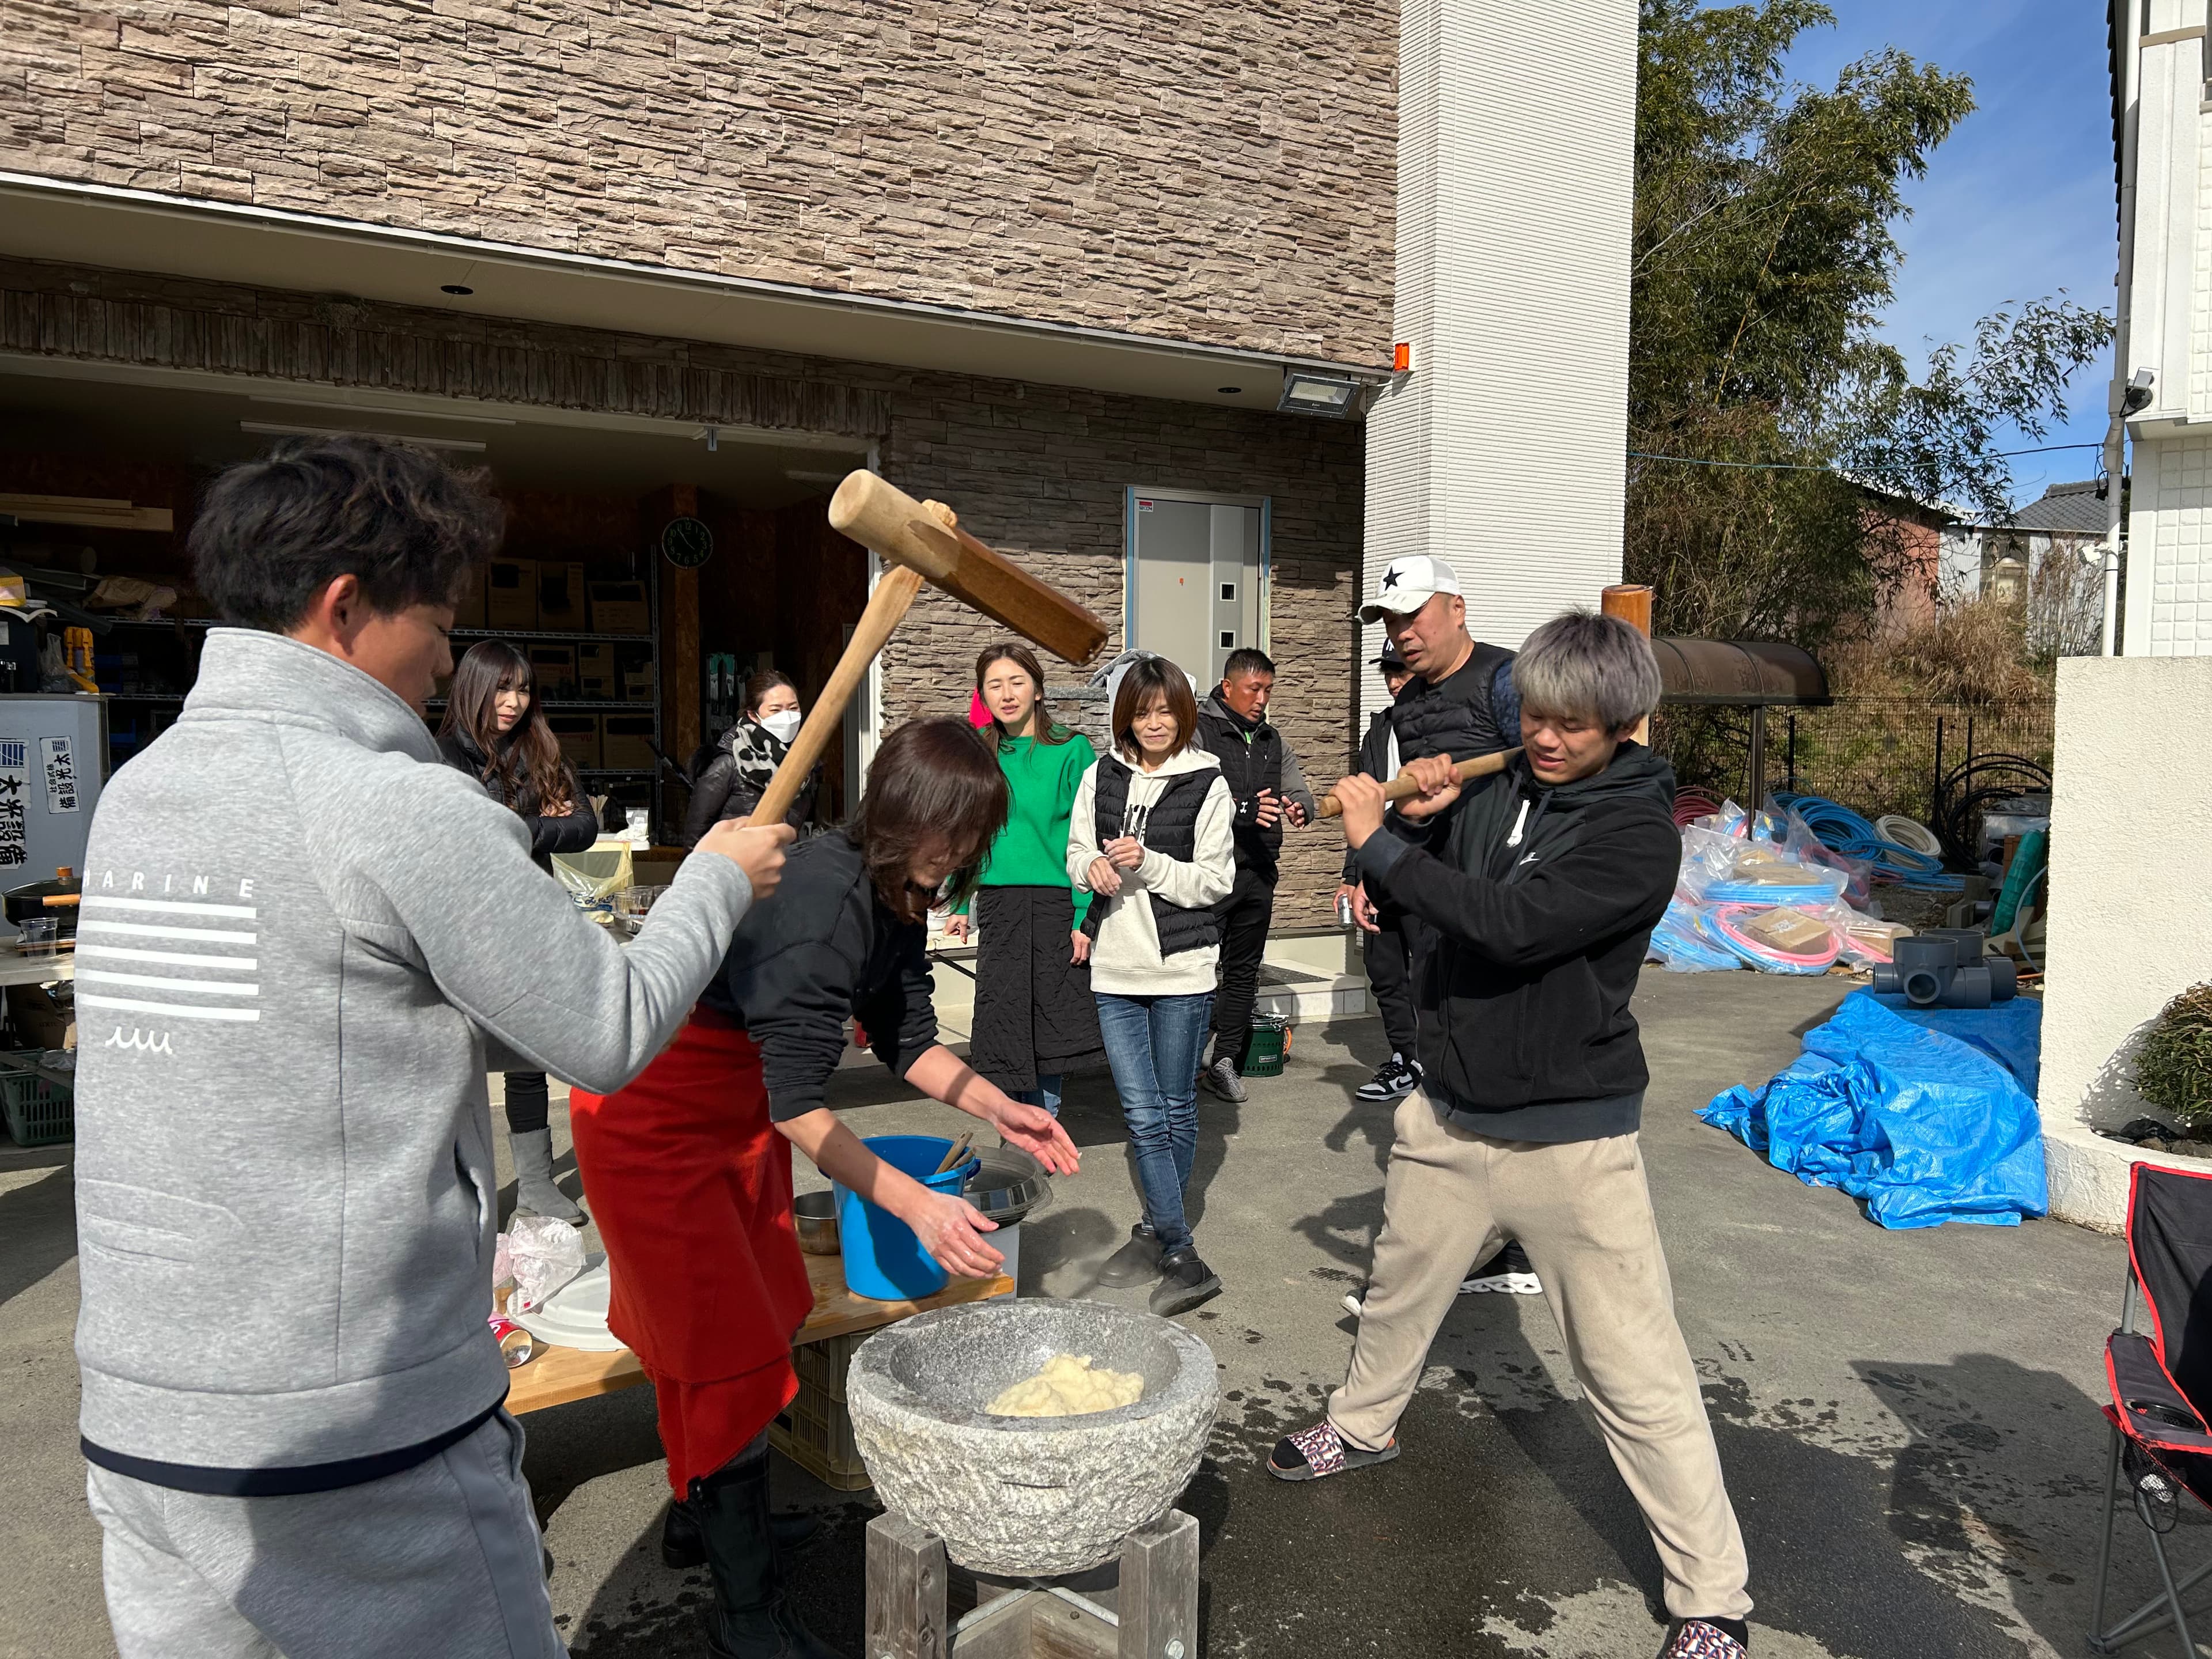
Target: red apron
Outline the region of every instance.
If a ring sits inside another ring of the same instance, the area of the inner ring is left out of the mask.
[[[571,1133],[589,1205],[608,1252],[611,1273],[610,1329],[635,1352],[653,1382],[672,1486],[681,1498],[692,1480],[722,1466],[755,1438],[797,1393],[790,1344],[812,1308],[812,1293],[793,1222],[790,1147],[772,1125],[757,1048],[746,1034],[707,1010],[696,1010],[672,1044],[628,1086],[605,1097],[574,1090],[570,1100]]]

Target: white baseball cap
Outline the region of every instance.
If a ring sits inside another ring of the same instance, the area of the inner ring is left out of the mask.
[[[1375,600],[1361,607],[1358,619],[1364,624],[1379,621],[1385,611],[1403,615],[1417,611],[1437,593],[1460,594],[1462,591],[1455,569],[1444,560],[1428,555],[1409,555],[1395,558],[1386,565],[1380,577]]]

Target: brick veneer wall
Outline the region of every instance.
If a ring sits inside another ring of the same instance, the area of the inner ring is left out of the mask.
[[[67,0],[13,0],[0,41],[0,148],[9,167],[32,173],[700,270],[1361,363],[1389,359],[1395,178],[1397,15],[1393,0],[1280,0],[1264,7],[1188,0],[994,0],[959,7],[924,0],[137,0],[94,7]]]
[[[884,473],[912,493],[954,503],[966,526],[1087,605],[1113,626],[1108,656],[1121,647],[1122,489],[1130,485],[1269,496],[1271,503],[1270,647],[1281,669],[1273,715],[1319,787],[1341,775],[1354,749],[1354,587],[1363,520],[1363,428],[1352,424],[864,365],[135,274],[0,258],[0,350],[515,403],[878,437]],[[967,709],[975,653],[1004,630],[927,588],[882,664],[885,720]],[[1285,926],[1328,921],[1342,838],[1332,823],[1287,838],[1277,918]],[[1051,684],[1080,677],[1048,658]]]
[[[1103,660],[1122,649],[1123,489],[1130,485],[1269,496],[1271,503],[1270,653],[1279,666],[1272,716],[1311,776],[1325,786],[1346,770],[1351,757],[1356,571],[1363,512],[1363,434],[1355,425],[1106,396],[1033,385],[915,375],[896,401],[884,467],[902,487],[956,504],[964,526],[1090,606],[1114,629]],[[887,725],[921,714],[966,711],[975,653],[1006,631],[939,592],[927,588],[884,655],[884,714]],[[1328,921],[1344,843],[1334,823],[1287,836],[1276,917],[1285,926]],[[1045,659],[1048,684],[1080,678],[1054,658]],[[1104,720],[1094,707],[1084,726],[1098,741]]]

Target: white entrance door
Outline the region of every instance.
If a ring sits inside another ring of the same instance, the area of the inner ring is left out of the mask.
[[[1124,635],[1129,645],[1167,656],[1195,678],[1201,694],[1218,680],[1229,652],[1246,646],[1266,649],[1267,502],[1264,497],[1200,495],[1186,491],[1131,489],[1128,493]]]

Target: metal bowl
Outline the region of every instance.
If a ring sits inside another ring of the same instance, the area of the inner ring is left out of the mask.
[[[804,1253],[819,1255],[836,1255],[841,1254],[841,1238],[834,1191],[826,1189],[797,1195],[793,1200],[793,1209],[799,1243]]]
[[[979,1166],[964,1184],[963,1196],[989,1220],[1006,1225],[1048,1206],[1052,1197],[1051,1182],[1041,1164],[1031,1155],[1016,1146],[1004,1146],[976,1151]]]

